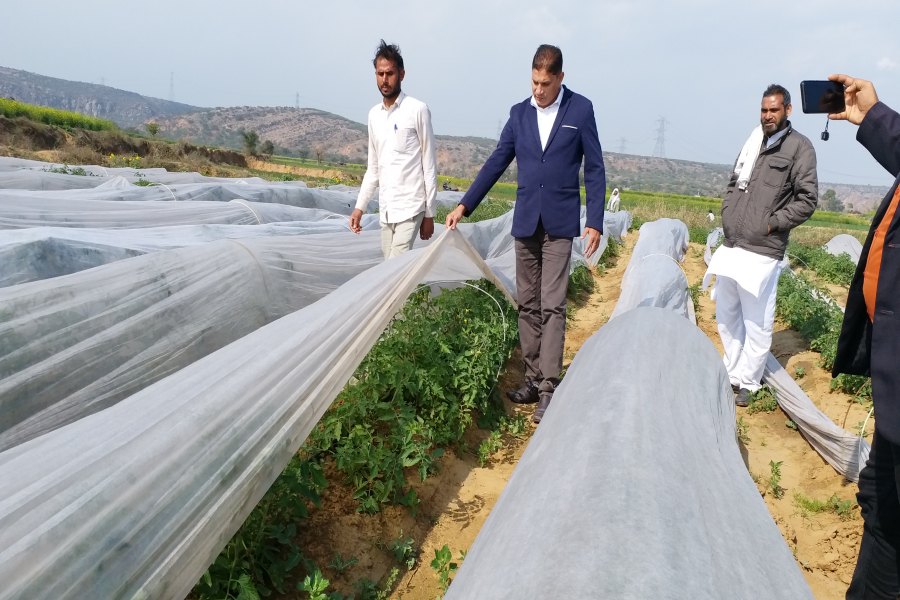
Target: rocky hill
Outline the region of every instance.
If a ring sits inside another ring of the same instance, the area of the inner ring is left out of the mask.
[[[365,125],[328,112],[309,108],[273,107],[244,107],[223,108],[166,118],[157,119],[161,135],[173,139],[181,139],[200,144],[213,144],[242,148],[241,131],[255,131],[261,141],[272,141],[277,153],[305,157],[316,157],[335,162],[365,163],[367,154],[367,130]],[[487,138],[438,136],[438,161],[441,173],[449,176],[472,177],[493,149],[496,142]]]
[[[0,97],[8,97],[27,103],[73,111],[88,115],[111,120],[123,127],[140,127],[146,122],[159,117],[194,112],[202,109],[195,106],[148,97],[106,86],[65,80],[0,66]]]

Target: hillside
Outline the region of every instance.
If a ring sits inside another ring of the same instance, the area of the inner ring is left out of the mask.
[[[23,102],[67,110],[114,121],[122,127],[140,127],[146,122],[155,118],[198,111],[200,107],[149,97],[103,85],[69,81],[0,66],[0,97],[9,97]]]
[[[269,140],[275,145],[276,153],[294,156],[318,158],[334,162],[366,163],[367,150],[367,130],[365,125],[328,112],[310,108],[272,107],[229,107],[159,119],[160,135],[172,139],[181,139],[199,144],[222,145],[237,148],[242,146],[240,131],[256,131],[261,141]],[[448,176],[472,178],[497,143],[487,138],[442,136],[438,135],[438,161],[441,173]]]

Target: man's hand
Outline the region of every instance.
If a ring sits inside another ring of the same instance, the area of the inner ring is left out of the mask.
[[[840,113],[829,114],[828,118],[834,120],[847,120],[854,124],[859,125],[863,120],[868,110],[879,101],[873,84],[869,81],[855,78],[842,74],[833,74],[828,77],[829,80],[843,84],[845,88],[844,92],[845,98],[845,110]]]
[[[361,223],[361,219],[363,212],[357,208],[352,211],[350,218],[350,229],[355,233],[359,234],[362,230]]]
[[[459,204],[456,208],[447,215],[445,223],[446,227],[452,230],[456,228],[456,226],[463,217],[465,210],[465,205]]]
[[[600,231],[591,227],[585,227],[584,232],[580,239],[584,240],[587,236],[587,241],[585,245],[584,254],[587,259],[598,249],[600,243],[601,235]]]
[[[434,232],[434,221],[433,217],[424,217],[422,223],[420,227],[420,238],[423,240],[427,240],[431,238]]]

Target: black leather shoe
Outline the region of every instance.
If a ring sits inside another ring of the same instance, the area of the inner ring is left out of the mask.
[[[540,423],[552,399],[552,394],[541,394],[540,400],[531,420],[536,424]]]
[[[735,402],[736,406],[743,407],[747,407],[749,404],[751,392],[748,390],[741,387],[735,395]]]
[[[527,380],[521,388],[517,390],[508,391],[507,396],[512,403],[523,404],[530,404],[539,402],[538,386],[531,380]]]

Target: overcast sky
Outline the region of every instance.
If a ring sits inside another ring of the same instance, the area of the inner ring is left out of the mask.
[[[900,3],[896,0],[795,0],[784,2],[705,0],[559,0],[553,3],[530,0],[489,0],[349,2],[160,0],[150,3],[44,0],[39,3],[10,2],[0,23],[0,65],[66,79],[96,83],[199,106],[295,106],[319,108],[364,123],[368,109],[379,101],[371,59],[380,38],[400,45],[406,65],[405,91],[430,104],[436,134],[497,138],[511,105],[530,95],[530,62],[537,45],[547,42],[562,47],[566,85],[593,100],[602,145],[607,151],[652,155],[662,140],[667,158],[731,164],[758,119],[761,93],[770,82],[781,83],[794,95],[793,125],[815,143],[821,181],[889,185],[892,179],[855,140],[856,127],[844,122],[832,122],[830,142],[820,141],[825,115],[802,115],[799,82],[841,72],[873,80],[882,100],[900,110]]]

